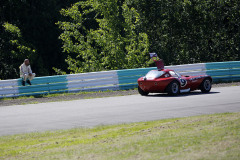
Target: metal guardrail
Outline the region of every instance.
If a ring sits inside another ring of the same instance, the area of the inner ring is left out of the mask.
[[[122,70],[95,72],[76,74],[64,75],[56,76],[36,77],[32,82],[32,86],[21,86],[21,79],[3,80],[0,81],[0,98],[7,97],[13,97],[31,95],[37,95],[64,92],[94,91],[111,90],[120,90],[136,88],[137,86],[137,79],[145,74],[151,70],[158,69],[155,67],[148,68],[143,68]],[[223,82],[240,81],[240,61],[232,61],[228,62],[221,62],[203,63],[182,65],[170,66],[166,66],[166,68],[175,70],[181,74],[186,75],[203,75],[207,74],[213,77],[213,82],[216,83]]]
[[[215,83],[225,82],[240,81],[240,61],[232,61],[228,62],[220,62],[206,63],[206,74],[210,75],[212,76]]]
[[[71,92],[87,91],[106,90],[118,90],[118,79],[116,71],[107,71],[105,72],[96,72],[77,74],[64,75],[56,76],[36,77],[31,81],[32,85],[31,86],[26,84],[26,86],[22,86],[21,83],[22,79],[5,80],[1,80],[0,83],[0,98],[7,97],[26,96],[33,95],[50,94],[54,93]]]

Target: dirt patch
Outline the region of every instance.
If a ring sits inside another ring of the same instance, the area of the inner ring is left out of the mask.
[[[74,100],[87,99],[96,98],[111,97],[118,96],[133,95],[138,94],[138,92],[135,88],[135,90],[125,90],[117,91],[103,92],[99,92],[79,94],[80,93],[72,94],[61,94],[57,96],[51,97],[39,96],[41,97],[27,98],[23,99],[15,98],[4,100],[5,99],[0,99],[0,106],[20,105],[26,104],[43,103],[48,102],[65,101]],[[240,86],[240,82],[236,82],[232,83],[229,83],[213,84],[212,88],[221,87],[236,86]]]
[[[213,87],[214,88],[219,87],[223,87],[236,86],[240,86],[240,82],[233,82],[231,83],[225,83],[213,84],[212,88]]]

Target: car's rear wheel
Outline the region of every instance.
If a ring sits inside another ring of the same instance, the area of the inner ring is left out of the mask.
[[[200,88],[203,93],[207,93],[211,90],[212,84],[211,80],[208,78],[206,78],[206,80],[205,78],[201,84]]]
[[[142,96],[146,96],[150,93],[148,92],[146,92],[143,90],[138,86],[138,90],[139,94],[141,94]]]
[[[177,81],[173,81],[168,85],[167,89],[167,93],[170,95],[174,95],[174,96],[179,94],[179,83]]]

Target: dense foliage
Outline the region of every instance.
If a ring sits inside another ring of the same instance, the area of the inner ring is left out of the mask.
[[[56,74],[84,72],[128,68],[145,67],[149,65],[147,52],[157,52],[160,58],[164,59],[166,65],[203,62],[240,60],[240,1],[236,0],[197,0],[193,1],[189,0],[85,0],[81,1],[77,0],[43,0],[39,1],[27,0],[1,0],[0,11],[0,79],[17,78],[19,70],[18,68],[25,58],[30,58],[32,69],[40,76]]]
[[[214,1],[210,0],[161,0],[157,1],[135,0],[135,5],[142,18],[142,24],[141,29],[148,34],[150,45],[150,51],[156,51],[164,60],[166,64],[181,64],[201,62],[222,61],[240,60],[240,11],[240,1],[236,0],[218,0]]]
[[[53,66],[65,69],[67,69],[67,64],[66,66],[64,60],[67,56],[62,53],[61,42],[58,38],[61,32],[60,31],[55,23],[63,18],[62,17],[59,12],[62,8],[66,8],[78,0],[38,0],[40,1],[32,0],[1,0],[0,3],[0,70],[0,79],[17,78],[19,77],[19,67],[23,62],[25,58],[30,58],[31,66],[34,72],[36,72],[38,76],[50,75],[55,74],[54,70],[52,68]],[[24,45],[29,47],[36,50],[30,57],[30,55],[24,55],[15,47],[13,47],[10,41],[17,38],[11,37],[9,32],[2,26],[7,22],[15,26],[20,29],[21,35],[21,39],[24,41]],[[16,59],[12,52],[19,55],[17,59]]]
[[[25,45],[29,45],[22,39],[22,34],[19,28],[13,25],[8,23],[5,23],[1,26],[3,27],[5,31],[1,32],[0,45],[0,72],[1,77],[0,78],[5,79],[9,77],[12,77],[12,74],[17,75],[19,74],[19,68],[20,64],[19,63],[23,62],[23,57],[31,59],[35,58],[34,57],[35,50]]]
[[[70,55],[66,61],[69,65],[69,70],[74,73],[83,72],[116,69],[130,68],[145,67],[148,59],[148,39],[146,33],[140,33],[136,30],[136,26],[139,25],[139,15],[135,8],[129,6],[126,2],[117,0],[92,0],[88,1],[75,3],[71,8],[62,10],[60,14],[70,17],[70,22],[58,22],[59,27],[64,31],[60,36],[60,38],[63,42],[63,47],[64,51]]]

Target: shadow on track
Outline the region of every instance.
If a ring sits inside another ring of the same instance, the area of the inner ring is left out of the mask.
[[[167,94],[168,93],[149,93],[151,94],[145,97],[180,97],[193,96],[202,95],[213,94],[217,94],[221,92],[213,92],[205,93],[194,91],[193,92],[183,93],[180,94],[176,96],[172,96]]]

